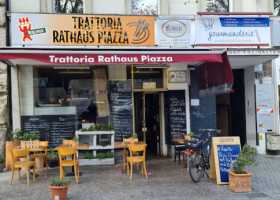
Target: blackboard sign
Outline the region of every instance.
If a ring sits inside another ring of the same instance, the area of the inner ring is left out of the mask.
[[[110,84],[110,88],[111,112],[110,116],[112,124],[114,125],[115,135],[115,141],[121,141],[124,139],[122,138],[127,138],[131,136],[133,132],[133,107],[132,98],[131,85],[131,81],[111,81]]]
[[[168,118],[168,122],[166,123],[168,127],[168,128],[167,132],[170,133],[168,138],[169,142],[167,143],[171,144],[172,142],[172,135],[179,134],[185,134],[187,133],[186,126],[186,117],[185,96],[185,91],[183,90],[179,90],[177,91],[168,91],[165,95],[165,108],[168,108],[167,110],[165,109],[165,114]]]
[[[40,115],[36,116],[22,116],[21,119],[21,125],[22,129],[24,132],[33,133],[37,134],[40,138],[41,141],[49,141],[49,147],[55,147],[62,143],[63,138],[64,139],[72,139],[75,131],[76,129],[76,115]]]
[[[228,176],[228,172],[231,168],[231,162],[236,160],[239,154],[241,148],[240,147],[240,138],[238,137],[213,137],[212,140],[211,156],[210,167],[210,178],[217,178],[217,184],[228,184],[229,179]]]
[[[231,163],[236,160],[240,152],[240,145],[218,145],[217,147],[219,166],[220,170],[220,174],[221,182],[229,182],[229,179],[228,172],[231,168]]]

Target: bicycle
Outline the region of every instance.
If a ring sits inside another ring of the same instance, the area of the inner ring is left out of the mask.
[[[207,138],[201,141],[199,136],[197,140],[191,142],[186,140],[185,143],[186,148],[193,151],[190,156],[189,161],[189,171],[192,181],[196,183],[200,181],[202,177],[203,177],[205,173],[208,179],[210,177],[209,176],[206,170],[210,170],[210,160],[211,150],[210,152],[211,144],[211,140],[212,136],[211,133],[215,133],[219,134],[222,130],[214,129],[199,129],[199,130],[208,134]],[[202,149],[206,146],[206,152]],[[204,145],[207,144],[207,146]]]

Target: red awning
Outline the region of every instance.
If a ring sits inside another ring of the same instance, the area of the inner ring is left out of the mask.
[[[222,54],[223,59],[223,63],[215,63],[211,62],[205,63],[197,67],[196,68],[196,73],[198,82],[199,96],[199,97],[203,97],[221,94],[228,93],[232,92],[232,88],[234,80],[232,70],[226,53]]]
[[[220,51],[201,51],[171,50],[157,50],[141,49],[141,51],[136,49],[124,49],[108,50],[100,49],[88,50],[90,49],[80,50],[73,49],[69,50],[49,49],[33,49],[31,50],[23,48],[21,49],[0,49],[0,60],[25,59],[34,60],[46,63],[57,64],[125,64],[145,64],[168,63],[193,62],[223,62],[221,54],[224,52]]]
[[[33,60],[46,63],[62,65],[69,64],[157,64],[180,63],[204,63],[196,68],[199,88],[199,96],[201,97],[231,92],[231,90],[233,83],[233,75],[227,55],[224,51],[211,51],[203,49],[162,49],[156,48],[128,49],[110,48],[111,49],[96,48],[92,49],[86,48],[82,49],[74,48],[24,48],[4,47],[0,49],[0,60],[9,60],[11,64],[14,59],[20,59]]]

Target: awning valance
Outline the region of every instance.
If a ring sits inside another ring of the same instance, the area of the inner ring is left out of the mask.
[[[47,50],[31,49],[33,50],[25,49],[0,49],[0,60],[26,59],[39,61],[44,63],[57,64],[144,64],[167,63],[194,62],[216,62],[220,63],[223,62],[222,55],[222,51],[181,51],[163,50],[165,51],[157,50],[144,50],[130,49],[109,51],[99,50],[65,50]]]
[[[46,49],[10,48],[6,47],[7,48],[0,48],[0,60],[8,60],[10,64],[14,60],[21,59],[38,61],[44,63],[61,65],[70,64],[149,64],[157,64],[180,63],[204,63],[196,68],[199,88],[199,96],[201,97],[231,92],[231,90],[233,83],[233,75],[227,55],[224,51],[194,50],[180,49],[182,50],[166,49],[114,49],[116,50],[108,49]]]
[[[196,68],[196,73],[198,82],[199,96],[200,97],[212,96],[215,95],[229,93],[234,91],[232,90],[234,79],[231,67],[226,53],[222,54],[223,59],[223,63],[211,63],[213,62],[204,63]]]

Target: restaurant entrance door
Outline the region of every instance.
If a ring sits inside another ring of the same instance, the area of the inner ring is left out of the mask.
[[[140,92],[138,93],[134,93],[134,101],[135,127],[135,131],[138,135],[139,139],[139,141],[145,141],[147,144],[147,149],[148,153],[156,154],[160,154],[160,120],[159,93],[148,93]]]

